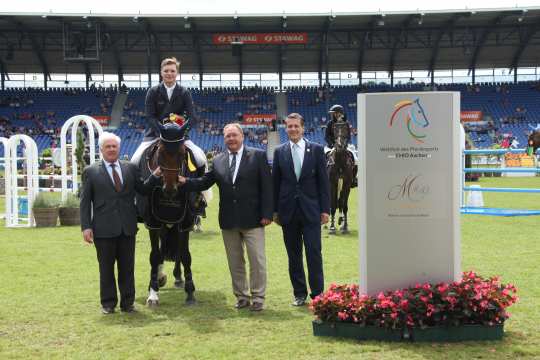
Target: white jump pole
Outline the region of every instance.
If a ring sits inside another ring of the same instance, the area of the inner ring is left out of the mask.
[[[3,163],[4,165],[4,173],[5,191],[6,197],[10,190],[10,186],[9,185],[10,183],[9,168],[7,163],[9,158],[9,154],[8,156],[10,150],[9,146],[8,139],[4,137],[0,137],[0,143],[2,144],[4,151]],[[2,214],[0,214],[0,218],[6,218],[6,215],[9,213],[7,209],[8,203],[6,200],[5,207],[5,212]]]
[[[32,138],[26,135],[18,134],[9,138],[8,143],[8,152],[9,158],[6,156],[6,171],[9,175],[9,179],[6,175],[6,227],[30,227],[34,226],[33,210],[32,210],[35,197],[37,196],[39,184],[38,180],[38,152],[36,143]],[[19,217],[18,206],[18,199],[19,199],[17,178],[18,178],[17,164],[18,160],[17,153],[17,147],[21,141],[25,147],[23,161],[26,161],[26,172],[27,188],[26,193],[28,212],[28,217],[25,224],[20,221],[25,219]]]
[[[99,136],[104,132],[98,121],[91,117],[86,115],[76,115],[67,120],[61,128],[61,163],[62,201],[66,200],[68,192],[76,193],[78,190],[78,168],[77,159],[75,155],[77,140],[77,131],[81,122],[84,122],[88,130],[90,153],[90,164],[95,163],[95,146],[96,142],[94,130],[97,130]],[[67,132],[71,127],[71,156],[72,174],[71,178],[72,182],[72,188],[68,190],[67,147],[67,140],[66,142]]]

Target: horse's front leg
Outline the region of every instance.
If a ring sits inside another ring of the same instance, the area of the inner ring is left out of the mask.
[[[335,216],[337,205],[337,190],[338,184],[337,186],[338,179],[336,179],[333,175],[330,179],[330,184],[331,188],[330,195],[331,196],[330,219],[329,234],[335,234],[336,232],[335,221]]]
[[[162,257],[159,245],[160,239],[160,230],[150,230],[149,232],[151,243],[150,263],[151,267],[149,289],[149,295],[147,299],[147,305],[151,307],[159,305],[159,282],[158,277],[159,271],[159,267],[163,262],[163,257]]]
[[[185,283],[182,277],[182,271],[180,258],[175,259],[175,265],[174,267],[173,274],[175,278],[174,286],[177,288],[184,288]]]
[[[179,257],[184,268],[185,283],[184,288],[187,295],[186,300],[186,305],[192,305],[196,303],[196,300],[194,295],[195,287],[192,275],[191,266],[191,256],[189,248],[189,231],[184,231],[179,233]]]
[[[352,181],[347,181],[347,183],[344,182],[339,201],[340,215],[340,221],[341,225],[340,230],[342,234],[349,234],[347,217],[348,209],[348,200],[350,193],[350,189],[352,185]]]

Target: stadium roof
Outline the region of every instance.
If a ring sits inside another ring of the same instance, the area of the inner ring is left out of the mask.
[[[248,15],[150,15],[71,14],[33,15],[12,13],[0,15],[0,70],[5,73],[109,73],[113,74],[146,73],[157,73],[160,59],[167,56],[175,56],[182,60],[182,73],[261,72],[293,72],[380,71],[495,68],[536,67],[540,65],[540,6],[526,9],[518,8],[450,11],[304,14]],[[304,44],[216,44],[214,35],[225,33],[308,33]]]

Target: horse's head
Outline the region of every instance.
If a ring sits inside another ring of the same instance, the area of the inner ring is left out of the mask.
[[[188,122],[186,122],[181,126],[174,122],[170,122],[160,126],[160,140],[157,155],[157,164],[160,168],[162,172],[163,188],[164,192],[172,196],[178,190],[178,177],[180,174],[183,166],[185,155],[185,147],[184,142],[185,138],[185,134],[188,128]]]
[[[530,134],[528,138],[527,153],[530,155],[536,155],[536,152],[539,147],[540,149],[540,130],[535,130]]]
[[[346,149],[348,145],[348,123],[344,122],[334,123],[334,129],[335,145],[336,151],[342,151]]]

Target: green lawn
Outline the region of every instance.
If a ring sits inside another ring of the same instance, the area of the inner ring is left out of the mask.
[[[514,282],[519,290],[520,301],[510,309],[512,317],[505,325],[506,334],[503,341],[448,344],[402,344],[317,338],[312,335],[311,324],[312,316],[307,309],[291,307],[292,295],[287,269],[287,259],[280,228],[273,224],[267,230],[268,287],[266,309],[258,314],[233,309],[234,302],[226,260],[216,217],[217,203],[216,198],[211,204],[202,234],[193,234],[191,243],[194,276],[199,304],[190,308],[184,305],[184,293],[169,286],[161,291],[161,306],[153,311],[144,306],[149,273],[149,243],[147,231],[141,230],[137,243],[136,276],[138,314],[103,316],[100,311],[97,261],[93,247],[83,245],[80,230],[76,227],[45,229],[6,229],[0,222],[0,272],[2,280],[0,315],[0,359],[16,358],[181,359],[319,359],[402,359],[540,358],[540,265],[539,217],[506,218],[502,217],[462,216],[462,262],[464,270],[473,269],[486,276],[500,274],[505,282]],[[358,249],[355,201],[352,201],[352,233],[347,236],[323,236],[323,250],[326,282],[346,283],[358,280]],[[540,194],[502,194],[484,193],[485,206],[501,206],[519,208],[540,208]],[[506,187],[540,187],[540,177],[523,179],[509,178],[483,179],[479,185]],[[172,264],[167,264],[167,271],[172,278]],[[0,209],[4,209],[2,197]]]

